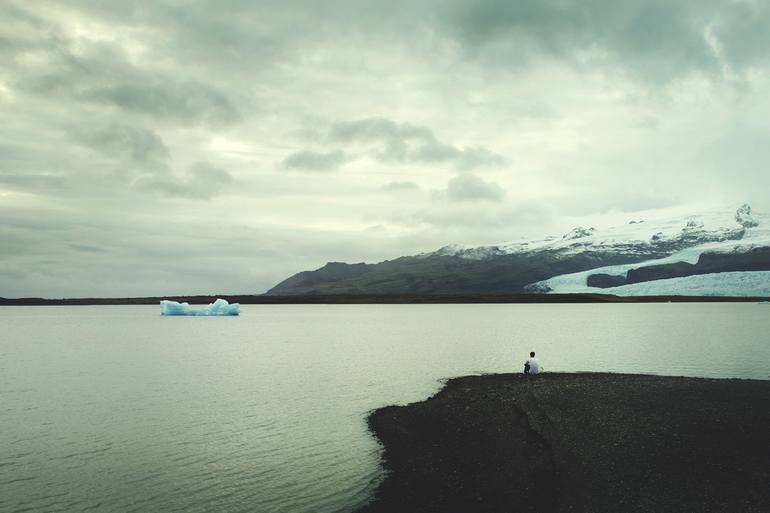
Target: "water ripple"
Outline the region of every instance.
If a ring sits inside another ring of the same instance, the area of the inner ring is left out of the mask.
[[[10,485],[11,484],[28,481],[32,481],[39,478],[39,476],[25,476],[23,477],[19,477],[8,480],[2,481],[0,481],[0,486]]]

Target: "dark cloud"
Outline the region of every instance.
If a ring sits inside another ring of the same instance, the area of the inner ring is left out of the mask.
[[[326,152],[318,152],[306,150],[293,153],[289,155],[280,162],[280,167],[287,170],[312,171],[319,171],[324,172],[336,170],[348,160],[344,151],[337,150]]]
[[[14,6],[7,11],[16,30],[11,37],[0,37],[0,47],[8,56],[7,65],[13,70],[8,84],[19,93],[38,96],[44,99],[59,98],[74,102],[101,105],[126,113],[138,114],[148,118],[217,126],[229,125],[242,120],[241,114],[228,96],[210,79],[200,80],[189,74],[183,78],[171,67],[140,65],[116,42],[74,36],[56,23]]]
[[[484,180],[476,175],[469,173],[464,173],[453,178],[447,183],[446,196],[450,201],[501,201],[505,195],[505,190],[496,183]]]
[[[131,83],[122,83],[103,86],[84,87],[78,94],[81,99],[112,105],[124,110],[157,117],[202,123],[212,125],[225,125],[237,122],[241,117],[238,111],[224,94],[211,86],[193,81],[183,82],[166,81],[165,79],[146,77]]]
[[[84,128],[76,129],[73,133],[73,138],[78,142],[105,155],[125,161],[130,163],[152,168],[166,167],[170,157],[169,151],[162,139],[156,132],[146,128],[117,123],[113,123],[106,126],[94,128]]]
[[[499,165],[503,163],[503,157],[483,147],[461,148],[439,141],[430,128],[406,123],[400,123],[384,118],[366,118],[357,120],[334,123],[330,130],[329,139],[334,142],[349,143],[373,143],[375,147],[372,156],[383,163],[448,163],[459,169],[468,170],[478,167]]]
[[[248,0],[222,0],[215,10],[208,1],[194,0],[180,4],[173,0],[159,0],[152,2],[123,1],[112,5],[96,0],[72,0],[69,4],[106,23],[148,29],[144,35],[167,54],[173,54],[182,61],[205,64],[206,68],[226,72],[229,77],[248,77],[261,76],[306,58],[315,50],[341,39],[354,39],[365,44],[378,40],[391,46],[395,36],[403,36],[424,29],[423,21],[432,10],[436,0],[430,0],[424,3],[399,0],[388,2],[349,0],[326,2],[306,0],[256,2]]]
[[[106,251],[102,248],[100,248],[95,246],[84,244],[70,243],[69,247],[77,251],[80,251],[88,253],[102,253]]]
[[[736,1],[728,3],[721,2],[720,16],[714,19],[712,27],[713,36],[719,44],[721,50],[727,63],[738,71],[763,66],[767,66],[770,62],[770,33],[767,29],[770,24],[770,4],[764,1]]]
[[[415,148],[411,155],[412,159],[417,162],[434,163],[451,163],[457,168],[461,170],[470,170],[482,166],[498,166],[504,164],[504,159],[499,155],[485,148],[479,146],[460,149],[454,146],[433,140]]]
[[[362,45],[392,39],[395,34],[410,49],[428,50],[425,38],[446,38],[460,42],[469,58],[492,58],[499,65],[519,68],[537,63],[543,56],[559,59],[579,67],[595,66],[618,69],[648,83],[664,82],[696,72],[716,77],[721,69],[709,37],[716,38],[729,65],[741,71],[766,64],[770,53],[770,36],[766,28],[770,18],[770,7],[766,2],[750,0],[628,0],[620,2],[613,0],[434,0],[380,2],[372,0],[325,3],[303,0],[284,3],[229,0],[212,10],[207,2],[188,2],[183,5],[161,0],[152,3],[120,2],[120,6],[89,0],[69,3],[108,23],[151,27],[152,42],[186,59],[206,60],[207,65],[237,73],[244,71],[242,62],[258,65],[254,74],[289,61],[301,60],[306,49],[340,37]]]
[[[51,192],[55,192],[62,189],[65,182],[65,178],[61,176],[50,174],[12,174],[0,172],[0,185],[13,189],[22,190],[31,190]]]
[[[9,57],[13,57],[23,50],[37,47],[42,34],[46,33],[51,24],[26,9],[9,1],[0,4],[0,15],[4,21],[0,28],[0,54]]]
[[[427,140],[435,138],[431,130],[427,128],[406,123],[397,123],[391,120],[383,118],[366,118],[352,121],[337,122],[330,128],[330,139],[334,141],[347,142],[376,142],[407,141],[411,139],[422,140]]]
[[[544,55],[566,61],[577,67],[597,66],[601,69],[619,69],[644,82],[664,82],[684,77],[693,72],[718,78],[722,71],[719,58],[725,57],[728,65],[741,72],[767,63],[770,34],[765,28],[770,20],[770,10],[765,2],[704,0],[685,0],[674,2],[659,0],[633,0],[618,2],[611,0],[566,1],[545,0],[481,0],[474,2],[454,2],[444,6],[442,19],[449,34],[459,40],[473,57],[492,58],[503,64],[520,67],[531,64]],[[721,57],[714,47],[714,41],[724,51]]]
[[[134,184],[135,188],[146,191],[159,193],[174,197],[204,200],[210,199],[216,196],[228,185],[233,181],[232,176],[225,170],[214,166],[206,162],[195,162],[183,176],[170,176],[146,175],[139,178]]]
[[[393,192],[410,191],[414,191],[419,189],[418,185],[411,181],[395,181],[393,182],[389,182],[385,184],[381,187],[383,191]]]

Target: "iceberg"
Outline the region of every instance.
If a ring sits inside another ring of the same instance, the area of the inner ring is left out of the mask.
[[[217,299],[215,302],[204,307],[194,308],[185,302],[181,303],[176,301],[164,300],[160,301],[161,311],[161,315],[170,316],[237,316],[240,312],[240,303],[229,304],[225,299]]]

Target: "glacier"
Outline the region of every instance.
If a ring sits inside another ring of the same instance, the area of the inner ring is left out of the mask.
[[[696,275],[686,277],[657,280],[601,289],[585,287],[578,292],[589,292],[615,295],[620,296],[671,296],[675,295],[694,296],[770,297],[770,271],[746,271],[742,272],[727,272]]]
[[[628,271],[644,267],[681,262],[695,264],[703,253],[741,253],[757,248],[770,246],[770,216],[753,212],[747,203],[736,209],[727,208],[693,214],[677,218],[632,220],[626,224],[602,229],[577,227],[560,237],[554,236],[538,241],[511,242],[478,247],[456,244],[443,247],[433,254],[475,260],[482,260],[507,254],[546,251],[554,251],[564,255],[586,252],[626,254],[638,255],[642,259],[632,263],[604,266],[556,276],[528,285],[526,289],[536,292],[559,293],[597,293],[623,296],[636,295],[770,296],[770,271],[716,273],[600,288],[587,285],[588,276],[595,275],[625,276]]]
[[[704,224],[712,234],[731,230],[736,223],[744,229],[744,235],[739,239],[713,240],[688,247],[662,258],[655,258],[635,263],[600,267],[584,271],[556,276],[531,285],[533,290],[545,290],[551,293],[603,293],[619,295],[666,295],[671,294],[694,295],[710,295],[765,296],[770,295],[770,272],[736,273],[719,273],[712,276],[680,278],[653,281],[646,284],[631,284],[610,288],[588,287],[587,278],[593,274],[625,275],[629,270],[642,267],[680,262],[695,264],[703,252],[730,253],[744,252],[754,248],[770,246],[770,216],[753,213],[748,205],[743,205],[731,216],[725,211],[693,216],[689,216],[683,232],[704,230]],[[669,225],[665,235],[671,237],[675,235],[681,220],[671,220],[659,224],[647,232],[654,231],[656,235],[662,232],[663,225]],[[641,223],[635,223],[632,227],[626,226],[626,236],[641,228]],[[641,239],[642,232],[633,238]],[[598,246],[605,245],[603,240]]]
[[[201,308],[194,308],[185,302],[179,302],[167,300],[160,301],[161,315],[168,316],[237,316],[240,312],[240,303],[229,303],[225,300],[220,298],[213,303]]]

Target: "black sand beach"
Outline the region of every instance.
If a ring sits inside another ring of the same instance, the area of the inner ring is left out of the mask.
[[[770,381],[729,380],[589,373],[545,374],[535,377],[513,374],[462,377],[450,380],[442,391],[424,402],[378,409],[369,418],[370,428],[384,445],[384,465],[388,473],[371,503],[358,513],[405,512],[673,512],[770,513]]]

